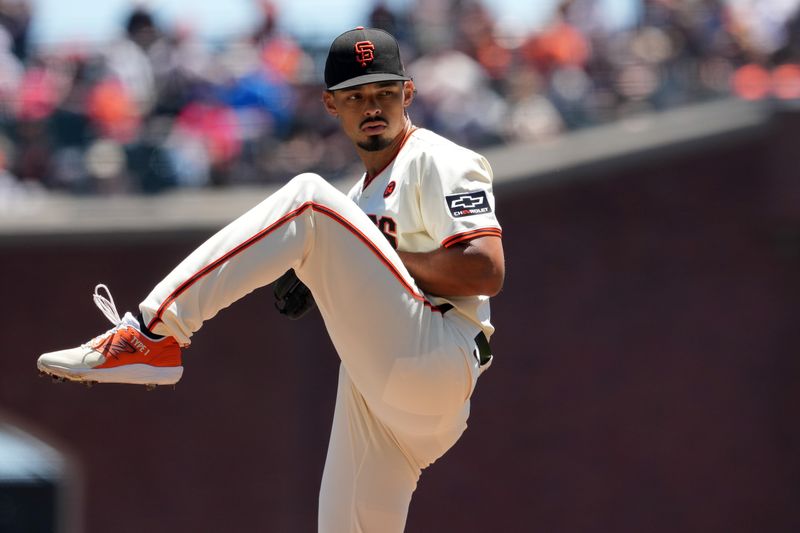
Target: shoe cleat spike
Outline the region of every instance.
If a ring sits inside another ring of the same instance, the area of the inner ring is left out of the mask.
[[[45,372],[40,370],[38,373],[38,377],[40,378],[44,378],[50,376]]]
[[[148,391],[152,391],[156,389],[158,385],[154,384],[147,384],[146,386],[146,390]]]
[[[90,381],[83,381],[84,386],[87,388],[92,388],[94,384],[94,382]]]

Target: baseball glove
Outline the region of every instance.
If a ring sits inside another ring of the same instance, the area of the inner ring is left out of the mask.
[[[286,273],[276,280],[273,286],[274,297],[276,298],[275,306],[278,311],[292,320],[296,320],[301,318],[311,310],[317,306],[310,290],[296,275],[294,270],[290,269]]]

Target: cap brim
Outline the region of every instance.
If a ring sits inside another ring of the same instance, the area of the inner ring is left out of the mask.
[[[401,76],[396,74],[382,73],[376,73],[356,77],[327,88],[327,90],[332,91],[349,88],[372,83],[387,81],[409,81],[412,79],[407,76]]]

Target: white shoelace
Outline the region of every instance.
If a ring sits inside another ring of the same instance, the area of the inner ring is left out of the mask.
[[[115,326],[102,334],[95,337],[82,345],[82,347],[91,347],[100,339],[111,333],[120,327],[122,321],[116,308],[115,303],[108,287],[103,284],[98,284],[95,288],[93,298],[96,305],[108,320]],[[106,297],[100,294],[100,289],[104,290],[108,297]]]
[[[95,288],[93,296],[93,300],[97,306],[108,319],[110,321],[116,326],[122,321],[116,308],[114,300],[107,286],[103,284],[98,284]],[[107,294],[108,298],[104,297],[99,292],[102,288]]]

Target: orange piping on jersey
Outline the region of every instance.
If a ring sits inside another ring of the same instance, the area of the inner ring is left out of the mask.
[[[482,229],[473,230],[451,236],[442,241],[441,246],[445,248],[448,248],[458,243],[474,239],[479,237],[490,236],[502,237],[502,230],[499,228],[480,228]]]
[[[363,186],[362,191],[366,189],[368,185],[390,165],[396,159],[406,142],[410,137],[412,133],[419,128],[412,126],[403,139],[397,152],[393,158],[388,162],[377,172],[372,176],[366,173]]]
[[[165,310],[182,294],[198,281],[238,254],[244,251],[264,238],[283,225],[297,217],[309,209],[327,216],[344,227],[365,244],[388,269],[412,297],[437,312],[444,312],[440,308],[430,303],[408,283],[394,265],[368,237],[346,219],[328,207],[312,202],[306,202],[294,210],[288,213],[266,228],[260,231],[225,254],[200,270],[178,286],[162,303],[147,327],[151,330],[160,320]]]

